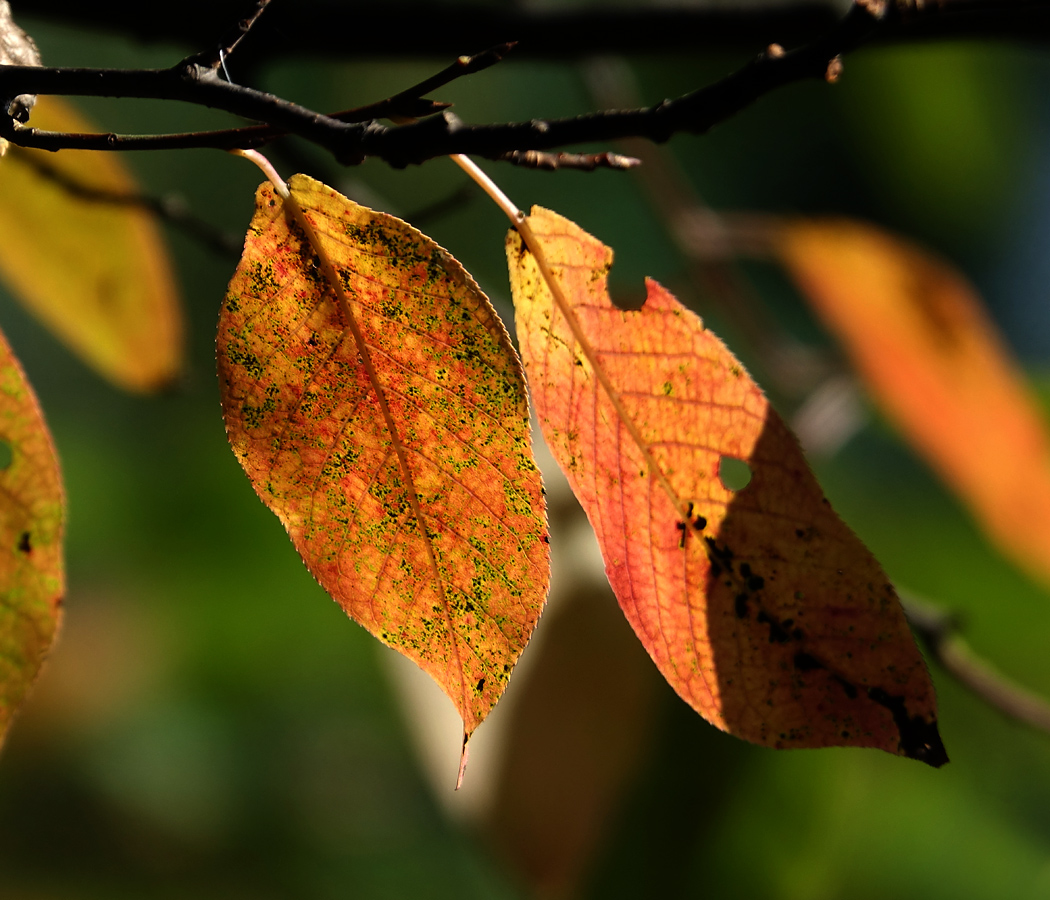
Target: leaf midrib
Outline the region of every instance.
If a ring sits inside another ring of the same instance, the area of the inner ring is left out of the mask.
[[[293,193],[283,201],[303,231],[312,248],[316,252],[326,279],[336,296],[345,325],[350,331],[356,343],[363,367],[374,392],[406,485],[410,506],[418,524],[418,529],[434,579],[442,611],[445,618],[457,673],[464,717],[468,714],[469,706],[459,647],[433,545],[427,528],[413,475],[408,463],[407,449],[401,439],[381,382],[373,362],[370,350],[354,314],[332,261],[314,227],[295,198]]]

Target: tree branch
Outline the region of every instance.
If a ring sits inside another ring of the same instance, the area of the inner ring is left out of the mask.
[[[902,593],[902,600],[909,623],[923,642],[931,658],[968,689],[1003,714],[1040,731],[1050,733],[1050,702],[998,672],[988,663],[973,652],[959,632],[958,619],[950,613]]]
[[[640,136],[661,143],[677,133],[702,134],[766,94],[799,80],[837,77],[839,56],[881,35],[961,11],[982,12],[1050,7],[1050,0],[944,0],[943,5],[930,2],[919,11],[904,11],[881,0],[869,0],[855,5],[828,34],[805,47],[786,54],[777,44],[730,76],[684,96],[650,107],[632,110],[607,110],[565,119],[469,126],[448,111],[401,127],[389,127],[374,121],[355,123],[320,114],[270,94],[220,80],[215,71],[191,59],[170,69],[137,71],[0,66],[0,100],[24,93],[111,96],[180,100],[212,107],[266,123],[272,130],[208,132],[171,135],[69,135],[37,131],[0,117],[0,135],[18,145],[52,150],[71,147],[102,150],[202,147],[255,147],[285,132],[305,138],[328,150],[342,165],[358,164],[371,155],[399,168],[437,157],[461,153],[499,159],[514,153],[551,150],[577,144]],[[376,105],[371,112],[400,97]]]

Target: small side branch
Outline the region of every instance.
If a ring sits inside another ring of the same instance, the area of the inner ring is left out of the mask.
[[[948,612],[908,595],[902,598],[908,620],[916,634],[921,638],[930,657],[964,686],[991,706],[1010,718],[1046,733],[1050,733],[1050,702],[1002,674],[973,652],[960,633],[957,618]]]
[[[217,46],[213,49],[207,50],[183,61],[183,65],[198,65],[216,72],[224,64],[224,60],[230,56],[251,30],[269,4],[271,0],[254,0],[254,8],[247,16],[236,23],[220,40]]]

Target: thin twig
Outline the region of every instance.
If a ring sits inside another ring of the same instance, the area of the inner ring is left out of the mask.
[[[492,158],[498,161],[506,161],[521,167],[552,171],[567,169],[586,171],[593,171],[599,168],[618,170],[628,170],[641,164],[641,159],[612,152],[590,153],[547,152],[547,151],[513,151],[496,155]]]
[[[388,105],[393,112],[418,118],[416,114],[403,112],[401,106],[404,102],[416,100],[435,90],[446,85],[459,78],[480,72],[502,61],[507,54],[515,47],[515,42],[504,42],[472,56],[461,55],[451,64],[441,71],[417,84],[385,100],[372,105],[369,109],[378,110],[367,118],[376,118],[389,115],[384,110],[384,105]],[[354,121],[366,121],[362,117]]]
[[[239,20],[219,41],[215,47],[190,57],[183,61],[183,65],[198,65],[216,71],[224,64],[224,60],[230,56],[256,23],[269,4],[271,0],[254,0],[252,11],[249,15]]]
[[[1006,716],[1043,732],[1050,733],[1050,702],[1004,675],[972,651],[960,633],[957,617],[945,610],[902,592],[902,603],[913,630],[923,642],[931,658],[964,686],[994,708]]]

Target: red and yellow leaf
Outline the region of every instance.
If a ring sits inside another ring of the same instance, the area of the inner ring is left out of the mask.
[[[223,407],[231,444],[263,502],[278,515],[310,570],[353,619],[426,670],[456,703],[468,736],[493,707],[534,627],[548,592],[549,568],[541,480],[531,454],[527,402],[519,361],[490,302],[457,262],[425,236],[396,218],[367,210],[306,176],[293,176],[287,202],[262,185],[242,258],[223,306],[219,325],[218,358]]]
[[[62,541],[64,522],[64,497],[56,455],[35,396],[8,345],[0,335],[0,741],[43,664],[59,626],[64,584]]]
[[[778,249],[789,270],[831,331],[840,339],[875,398],[901,430],[964,501],[992,539],[1012,558],[1046,581],[1050,581],[1050,437],[1045,418],[973,289],[946,263],[920,249],[869,225],[848,220],[790,222],[781,232]]]
[[[870,553],[831,510],[792,435],[736,359],[697,317],[655,282],[648,282],[648,300],[639,312],[620,311],[610,303],[606,285],[612,251],[559,215],[535,207],[528,220],[564,296],[559,303],[516,233],[509,234],[507,248],[522,356],[542,430],[597,533],[611,584],[630,623],[664,676],[679,694],[713,724],[740,737],[773,747],[870,746],[940,765],[947,759],[937,731],[934,692],[893,588]],[[719,477],[726,459],[746,462],[751,482],[734,492]]]
[[[41,166],[76,186],[124,197],[139,191],[118,154],[72,150],[56,153],[12,147],[0,162],[0,275],[15,297],[88,364],[117,385],[131,391],[153,391],[169,386],[179,376],[183,354],[182,314],[164,244],[151,215],[142,208],[87,199],[41,173]],[[32,126],[55,131],[90,132],[98,130],[67,104],[54,97],[40,97],[31,117]]]

